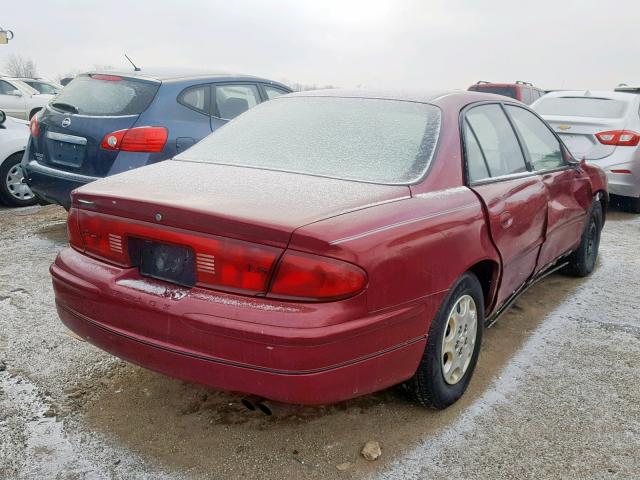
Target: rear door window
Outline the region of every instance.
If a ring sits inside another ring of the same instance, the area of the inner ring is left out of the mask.
[[[14,86],[5,81],[0,80],[0,95],[7,95],[17,90]]]
[[[92,116],[114,116],[137,115],[143,112],[149,105],[153,99],[160,85],[160,82],[151,82],[146,80],[132,79],[114,75],[82,75],[77,77],[65,87],[52,103],[53,107],[65,111]]]
[[[488,175],[493,178],[507,175],[523,173],[527,171],[525,159],[514,131],[506,115],[500,105],[490,104],[471,108],[465,115],[465,121],[472,134],[471,138],[477,142],[483,162],[486,166]],[[469,140],[469,135],[465,135],[466,152],[474,152],[473,142]],[[482,172],[480,167],[474,166],[474,172]],[[470,178],[473,171],[469,170]],[[474,163],[479,163],[477,158]],[[469,162],[469,153],[467,153]]]
[[[229,84],[215,86],[215,105],[217,116],[223,119],[230,120],[258,104],[260,101],[257,86],[252,84],[239,84],[235,85]]]
[[[279,88],[267,85],[263,85],[264,90],[268,100],[270,100],[285,94],[290,93],[280,88]]]
[[[562,167],[566,165],[559,142],[553,134],[541,120],[526,109],[514,106],[505,106],[523,140],[524,146],[528,153],[529,159],[535,171],[546,170],[550,170]]]

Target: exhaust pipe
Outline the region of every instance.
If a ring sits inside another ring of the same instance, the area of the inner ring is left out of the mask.
[[[256,411],[257,408],[256,405],[258,403],[262,400],[260,397],[254,396],[248,396],[241,399],[241,403],[250,411]]]
[[[250,411],[258,411],[268,416],[270,416],[283,410],[283,404],[276,402],[272,402],[264,398],[253,395],[241,398],[241,403]]]

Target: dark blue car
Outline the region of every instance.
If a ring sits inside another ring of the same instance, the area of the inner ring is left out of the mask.
[[[167,159],[185,150],[230,120],[257,104],[291,91],[286,85],[260,78],[225,74],[155,74],[140,71],[126,73],[98,72],[79,75],[31,121],[31,136],[22,163],[26,181],[36,196],[45,201],[62,205],[68,209],[70,205],[70,192],[77,187],[97,179]]]

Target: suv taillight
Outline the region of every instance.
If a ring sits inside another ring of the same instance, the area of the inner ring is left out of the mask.
[[[104,149],[114,151],[146,152],[153,153],[162,151],[166,143],[168,135],[167,129],[163,127],[159,127],[145,126],[111,132],[104,136],[100,146]]]
[[[598,140],[601,144],[615,146],[637,146],[640,142],[640,135],[634,131],[620,130],[613,131],[608,131],[597,133],[596,136]]]
[[[40,133],[40,127],[38,118],[38,114],[34,114],[30,121],[30,132],[33,138],[34,137],[38,137]]]

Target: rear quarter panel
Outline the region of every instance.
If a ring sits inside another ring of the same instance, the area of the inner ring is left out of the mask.
[[[423,320],[417,327],[423,334],[427,332],[431,321],[448,290],[459,277],[473,265],[482,260],[490,260],[499,265],[498,255],[489,237],[482,205],[474,193],[466,187],[458,187],[417,195],[412,198],[393,202],[339,216],[302,227],[293,233],[289,249],[311,252],[352,262],[364,268],[368,274],[367,307],[370,312],[376,312],[404,304],[422,303],[425,308]]]

